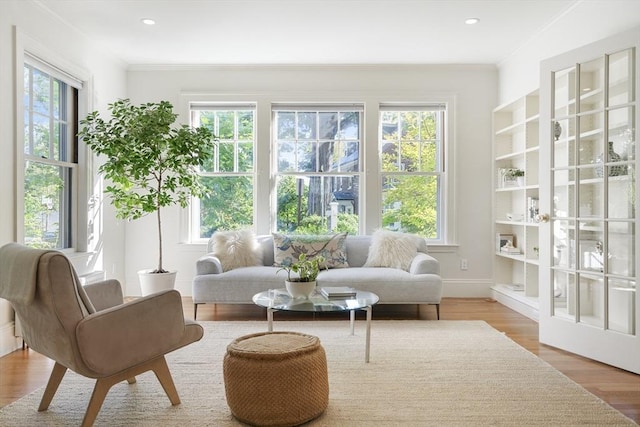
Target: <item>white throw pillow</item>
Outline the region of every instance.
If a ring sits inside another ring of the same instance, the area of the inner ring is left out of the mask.
[[[215,232],[210,240],[211,253],[219,259],[223,267],[223,271],[227,271],[242,267],[262,265],[262,254],[258,243],[252,230],[236,230],[238,231]]]
[[[385,267],[401,269],[408,271],[411,263],[417,253],[420,237],[411,234],[388,231],[389,230],[378,230],[373,233],[367,260],[363,267]]]

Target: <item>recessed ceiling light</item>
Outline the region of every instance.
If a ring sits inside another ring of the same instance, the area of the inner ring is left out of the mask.
[[[155,20],[148,18],[144,18],[140,21],[146,25],[154,25],[156,23]]]
[[[472,25],[478,23],[479,21],[479,19],[477,18],[468,18],[463,22],[468,25]]]

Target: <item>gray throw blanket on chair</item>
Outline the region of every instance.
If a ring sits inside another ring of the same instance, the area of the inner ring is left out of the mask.
[[[41,256],[51,250],[38,250],[16,243],[10,243],[0,247],[0,297],[19,304],[28,304],[34,299],[36,291],[36,284],[38,264]],[[24,280],[26,274],[28,280]]]

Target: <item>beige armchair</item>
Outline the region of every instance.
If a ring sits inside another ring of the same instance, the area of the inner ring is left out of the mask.
[[[136,375],[153,370],[173,406],[179,404],[180,400],[165,359],[165,354],[201,339],[203,335],[202,326],[184,319],[181,297],[175,290],[158,293],[123,304],[122,288],[117,280],[109,280],[84,287],[80,285],[76,274],[68,259],[61,252],[32,249],[12,242],[0,248],[0,296],[10,301],[22,325],[23,338],[30,348],[52,359],[55,363],[38,410],[43,411],[47,409],[67,369],[97,380],[82,425],[91,426],[97,416],[106,395],[113,384],[126,380],[133,384]]]

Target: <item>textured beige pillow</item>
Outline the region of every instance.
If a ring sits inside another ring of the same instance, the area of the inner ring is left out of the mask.
[[[215,232],[210,240],[211,253],[219,259],[223,267],[223,271],[227,271],[242,267],[262,265],[262,254],[258,243],[252,230],[236,230],[238,231]]]
[[[347,233],[341,233],[333,235],[288,235],[273,233],[274,249],[274,266],[280,266],[289,265],[293,262],[297,261],[301,253],[305,254],[310,258],[320,255],[324,257],[325,261],[323,268],[343,268],[348,266],[346,251],[346,241]]]
[[[363,267],[386,267],[400,269],[408,271],[411,263],[416,255],[419,245],[420,237],[415,235],[385,230],[378,230],[373,233],[367,260]]]

